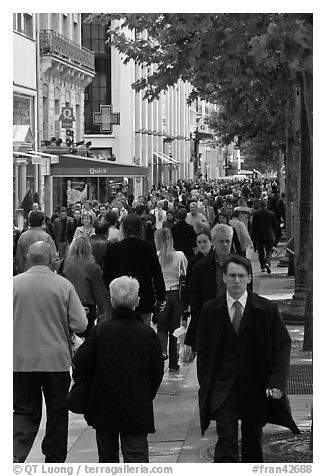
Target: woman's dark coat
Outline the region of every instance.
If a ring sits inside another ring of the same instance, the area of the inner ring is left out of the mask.
[[[74,370],[74,377],[91,370],[94,374],[85,418],[88,424],[96,429],[114,430],[131,434],[143,434],[155,432],[153,412],[153,402],[163,377],[164,364],[159,340],[153,329],[143,323],[139,314],[129,309],[114,309],[112,319],[104,322],[92,330],[90,335],[78,350],[73,360]]]
[[[268,388],[277,388],[285,393],[289,371],[291,340],[276,306],[266,299],[261,297],[254,293],[248,292],[248,298],[247,305],[251,305],[252,313],[251,317],[254,323],[255,341],[257,362],[261,380],[264,386],[264,391]],[[222,348],[223,334],[225,330],[225,324],[224,313],[227,312],[226,293],[205,303],[202,310],[198,324],[197,337],[197,373],[200,386],[199,395],[199,404],[202,435],[210,424],[211,417],[210,404],[210,398],[218,370],[218,365]],[[288,399],[285,395],[279,400],[268,398],[268,408],[265,423],[271,423],[287,427],[295,434],[300,432],[292,418]]]

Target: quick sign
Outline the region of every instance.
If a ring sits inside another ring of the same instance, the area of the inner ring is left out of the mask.
[[[90,168],[89,171],[90,174],[95,175],[107,174],[108,173],[106,169],[104,168],[100,168],[96,169],[94,168]]]
[[[73,114],[73,107],[62,107],[62,112],[58,120],[62,122],[61,126],[63,127],[61,128],[72,128],[73,124],[73,121],[75,121],[75,118]]]

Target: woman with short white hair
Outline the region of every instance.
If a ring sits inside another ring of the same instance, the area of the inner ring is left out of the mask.
[[[153,402],[163,377],[164,367],[160,343],[158,337],[153,329],[143,323],[141,314],[134,310],[138,305],[139,282],[136,278],[121,276],[111,281],[109,288],[113,310],[112,319],[105,321],[92,331],[89,337],[77,352],[73,360],[76,378],[86,372],[91,373],[92,381],[87,406],[84,414],[86,422],[96,430],[96,437],[99,459],[99,463],[119,463],[119,437],[121,444],[121,451],[125,463],[149,463],[147,435],[155,432],[153,410]]]
[[[134,310],[138,306],[139,300],[138,291],[139,293],[139,282],[135,278],[123,276],[113,280],[109,285],[111,300],[112,307],[115,308],[126,307]]]

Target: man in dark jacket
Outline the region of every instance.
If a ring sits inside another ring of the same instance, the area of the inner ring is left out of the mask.
[[[214,247],[214,252],[209,254],[206,258],[198,262],[193,269],[190,280],[189,291],[189,296],[191,312],[191,320],[187,332],[185,340],[185,344],[191,346],[193,351],[196,351],[196,331],[201,309],[205,302],[216,297],[221,292],[225,291],[225,285],[223,281],[223,263],[231,254],[231,249],[233,234],[233,229],[230,225],[222,224],[216,224],[211,231],[212,242]],[[252,289],[252,284],[250,281],[248,289]]]
[[[262,273],[266,269],[268,274],[271,274],[271,260],[273,248],[278,231],[279,226],[274,212],[267,210],[267,200],[261,200],[260,205],[260,210],[259,210],[253,214],[252,225],[252,240],[258,252]]]
[[[194,256],[194,249],[197,245],[196,240],[196,234],[192,225],[188,224],[185,220],[187,216],[187,212],[185,208],[180,208],[177,213],[178,222],[173,225],[171,229],[174,245],[174,249],[177,251],[183,251],[188,261],[189,261],[192,256]]]
[[[141,313],[143,319],[146,324],[150,325],[152,314],[155,308],[155,303],[162,311],[165,305],[165,286],[161,268],[154,243],[144,240],[144,226],[142,218],[137,215],[132,214],[126,216],[122,222],[122,230],[124,239],[107,247],[103,267],[103,279],[108,290],[112,279],[125,275],[135,277],[139,282],[140,288],[139,295],[140,299],[137,311]]]
[[[108,239],[109,223],[102,219],[98,219],[94,221],[95,235],[90,236],[90,242],[92,249],[92,253],[96,262],[96,263],[100,265],[101,269],[103,269],[103,263],[107,245],[108,245]]]
[[[91,390],[85,417],[87,423],[95,428],[100,463],[108,463],[119,462],[119,435],[121,442],[121,449],[125,463],[148,463],[148,452],[147,433],[155,433],[153,410],[153,402],[163,377],[164,363],[160,343],[155,331],[143,323],[140,314],[135,311],[139,301],[138,295],[139,285],[138,280],[125,276],[112,280],[110,287],[111,302],[113,309],[112,319],[99,325],[99,329],[94,329],[88,338],[78,351],[74,359],[74,363],[76,375],[85,372],[92,372],[93,377]]]
[[[66,207],[60,207],[60,214],[59,218],[55,219],[53,226],[53,231],[58,252],[60,258],[65,258],[69,244],[70,244],[67,236],[68,226],[68,222],[70,225],[73,223],[73,219],[67,215],[67,211]]]
[[[197,371],[200,388],[199,393],[199,403],[202,434],[207,430],[211,420],[215,420],[218,439],[215,449],[214,462],[239,462],[238,435],[238,420],[241,420],[241,462],[263,462],[262,441],[262,428],[268,422],[287,427],[296,435],[299,431],[291,416],[289,403],[285,393],[289,371],[290,359],[291,339],[276,306],[266,299],[246,290],[251,278],[251,266],[248,259],[234,254],[223,263],[223,279],[226,285],[226,292],[207,302],[203,307],[198,325],[197,346]]]

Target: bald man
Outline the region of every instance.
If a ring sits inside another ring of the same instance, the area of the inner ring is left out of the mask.
[[[14,277],[13,282],[13,380],[14,417],[13,426],[14,461],[21,463],[25,461],[30,451],[38,431],[42,414],[42,392],[45,400],[47,416],[46,431],[42,444],[42,451],[45,456],[45,463],[61,463],[65,461],[67,453],[68,419],[68,412],[66,408],[66,399],[70,384],[69,370],[71,365],[70,334],[77,332],[83,332],[87,326],[86,313],[74,287],[66,278],[56,274],[51,270],[52,260],[51,246],[43,241],[37,241],[29,247],[28,256],[31,266],[28,270]]]

